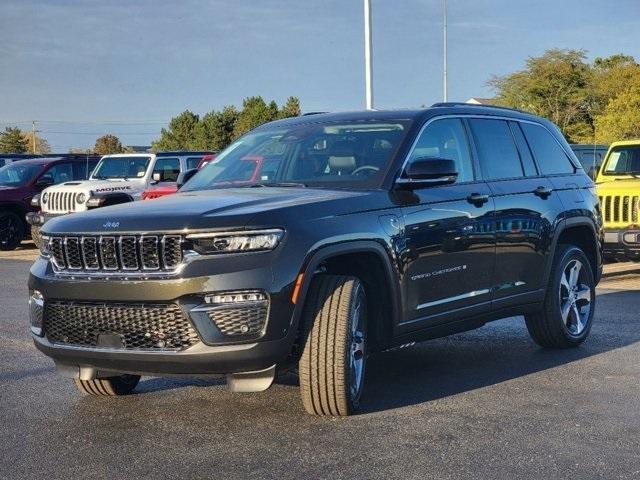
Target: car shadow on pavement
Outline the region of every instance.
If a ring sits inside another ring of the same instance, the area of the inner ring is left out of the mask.
[[[601,293],[598,297],[599,307],[608,306],[612,312],[605,323],[601,323],[597,315],[590,336],[584,344],[577,348],[562,350],[542,349],[529,338],[522,316],[490,323],[477,330],[441,339],[424,342],[413,347],[379,354],[371,357],[367,367],[367,376],[360,414],[389,410],[427,402],[507,381],[618,349],[640,341],[640,330],[634,317],[625,318],[614,313],[617,305],[627,305],[640,304],[640,291],[617,291],[609,293]]]

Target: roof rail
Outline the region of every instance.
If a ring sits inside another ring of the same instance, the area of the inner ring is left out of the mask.
[[[302,114],[302,116],[306,116],[322,114],[328,113],[330,112],[322,111],[314,111],[312,112],[307,112]]]
[[[479,104],[474,104],[463,102],[438,102],[431,105],[432,108],[441,107],[470,107],[479,108],[477,107],[491,108],[505,110],[526,114],[533,115],[532,113],[523,110],[495,105]]]

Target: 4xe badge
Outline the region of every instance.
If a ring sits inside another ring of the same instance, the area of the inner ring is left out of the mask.
[[[120,222],[116,222],[108,221],[107,222],[103,224],[103,228],[117,228],[120,226]]]

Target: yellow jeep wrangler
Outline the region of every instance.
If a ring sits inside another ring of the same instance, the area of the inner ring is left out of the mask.
[[[597,189],[603,216],[605,233],[604,250],[605,259],[623,259],[640,261],[640,140],[614,142],[610,147],[596,179]]]

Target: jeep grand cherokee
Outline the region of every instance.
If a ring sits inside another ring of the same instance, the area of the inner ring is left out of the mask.
[[[232,144],[185,185],[179,194],[149,202],[120,205],[54,219],[45,224],[43,253],[32,267],[29,281],[31,330],[37,347],[54,360],[60,372],[73,378],[81,391],[93,395],[120,395],[133,391],[141,375],[224,374],[233,391],[260,391],[270,387],[278,370],[298,371],[302,401],[307,412],[320,415],[348,415],[357,408],[362,394],[367,356],[379,351],[480,327],[488,321],[521,314],[534,341],[545,347],[565,348],[578,345],[590,334],[595,308],[595,287],[601,275],[602,228],[595,188],[556,127],[547,120],[512,110],[439,103],[426,110],[321,114],[277,121],[260,126]]]

